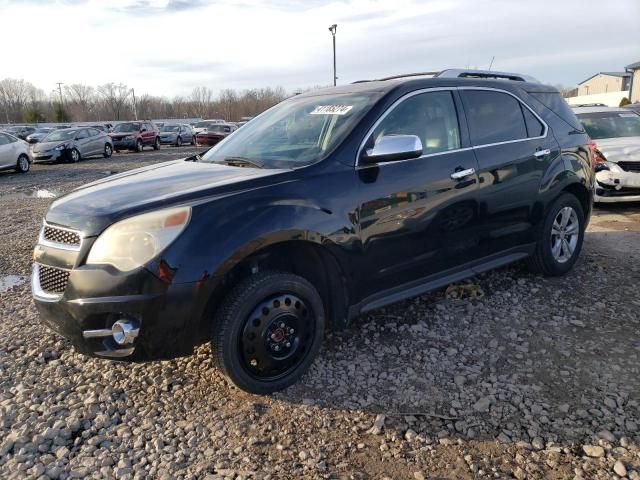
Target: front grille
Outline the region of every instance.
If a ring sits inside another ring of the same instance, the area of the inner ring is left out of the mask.
[[[42,265],[39,265],[38,270],[38,275],[40,287],[44,292],[51,293],[63,293],[67,285],[69,276],[69,271],[59,269]]]
[[[44,226],[43,238],[48,241],[56,243],[64,244],[68,245],[79,246],[81,242],[81,237],[79,233],[72,231],[58,228],[47,225]]]
[[[630,172],[640,172],[640,161],[621,161],[623,162],[618,162],[618,165],[624,170]]]

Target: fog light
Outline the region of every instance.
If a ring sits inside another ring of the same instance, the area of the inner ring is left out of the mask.
[[[139,326],[137,321],[128,319],[121,319],[114,323],[111,330],[114,341],[119,345],[124,345],[133,343],[139,334]]]

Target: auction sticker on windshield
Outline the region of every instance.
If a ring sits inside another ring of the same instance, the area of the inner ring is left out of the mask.
[[[350,105],[324,105],[326,106],[318,105],[314,110],[309,113],[315,115],[344,115],[350,111],[354,107]]]

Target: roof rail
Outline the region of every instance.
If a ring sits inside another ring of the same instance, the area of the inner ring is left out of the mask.
[[[541,83],[532,76],[516,73],[482,70],[456,69],[447,69],[445,70],[403,74],[370,80],[360,80],[352,83],[364,83],[374,81],[385,81],[404,78],[425,76],[441,78],[474,78],[497,79],[537,83]]]
[[[515,81],[520,81],[536,83],[540,83],[538,80],[531,76],[517,73],[486,70],[451,69],[447,69],[438,73],[435,77],[444,78],[476,78],[501,79]]]

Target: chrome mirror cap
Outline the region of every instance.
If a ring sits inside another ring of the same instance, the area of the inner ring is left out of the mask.
[[[419,137],[415,135],[383,135],[376,143],[373,148],[366,151],[362,159],[364,164],[371,164],[404,160],[416,158],[422,155],[423,148],[422,143]]]

